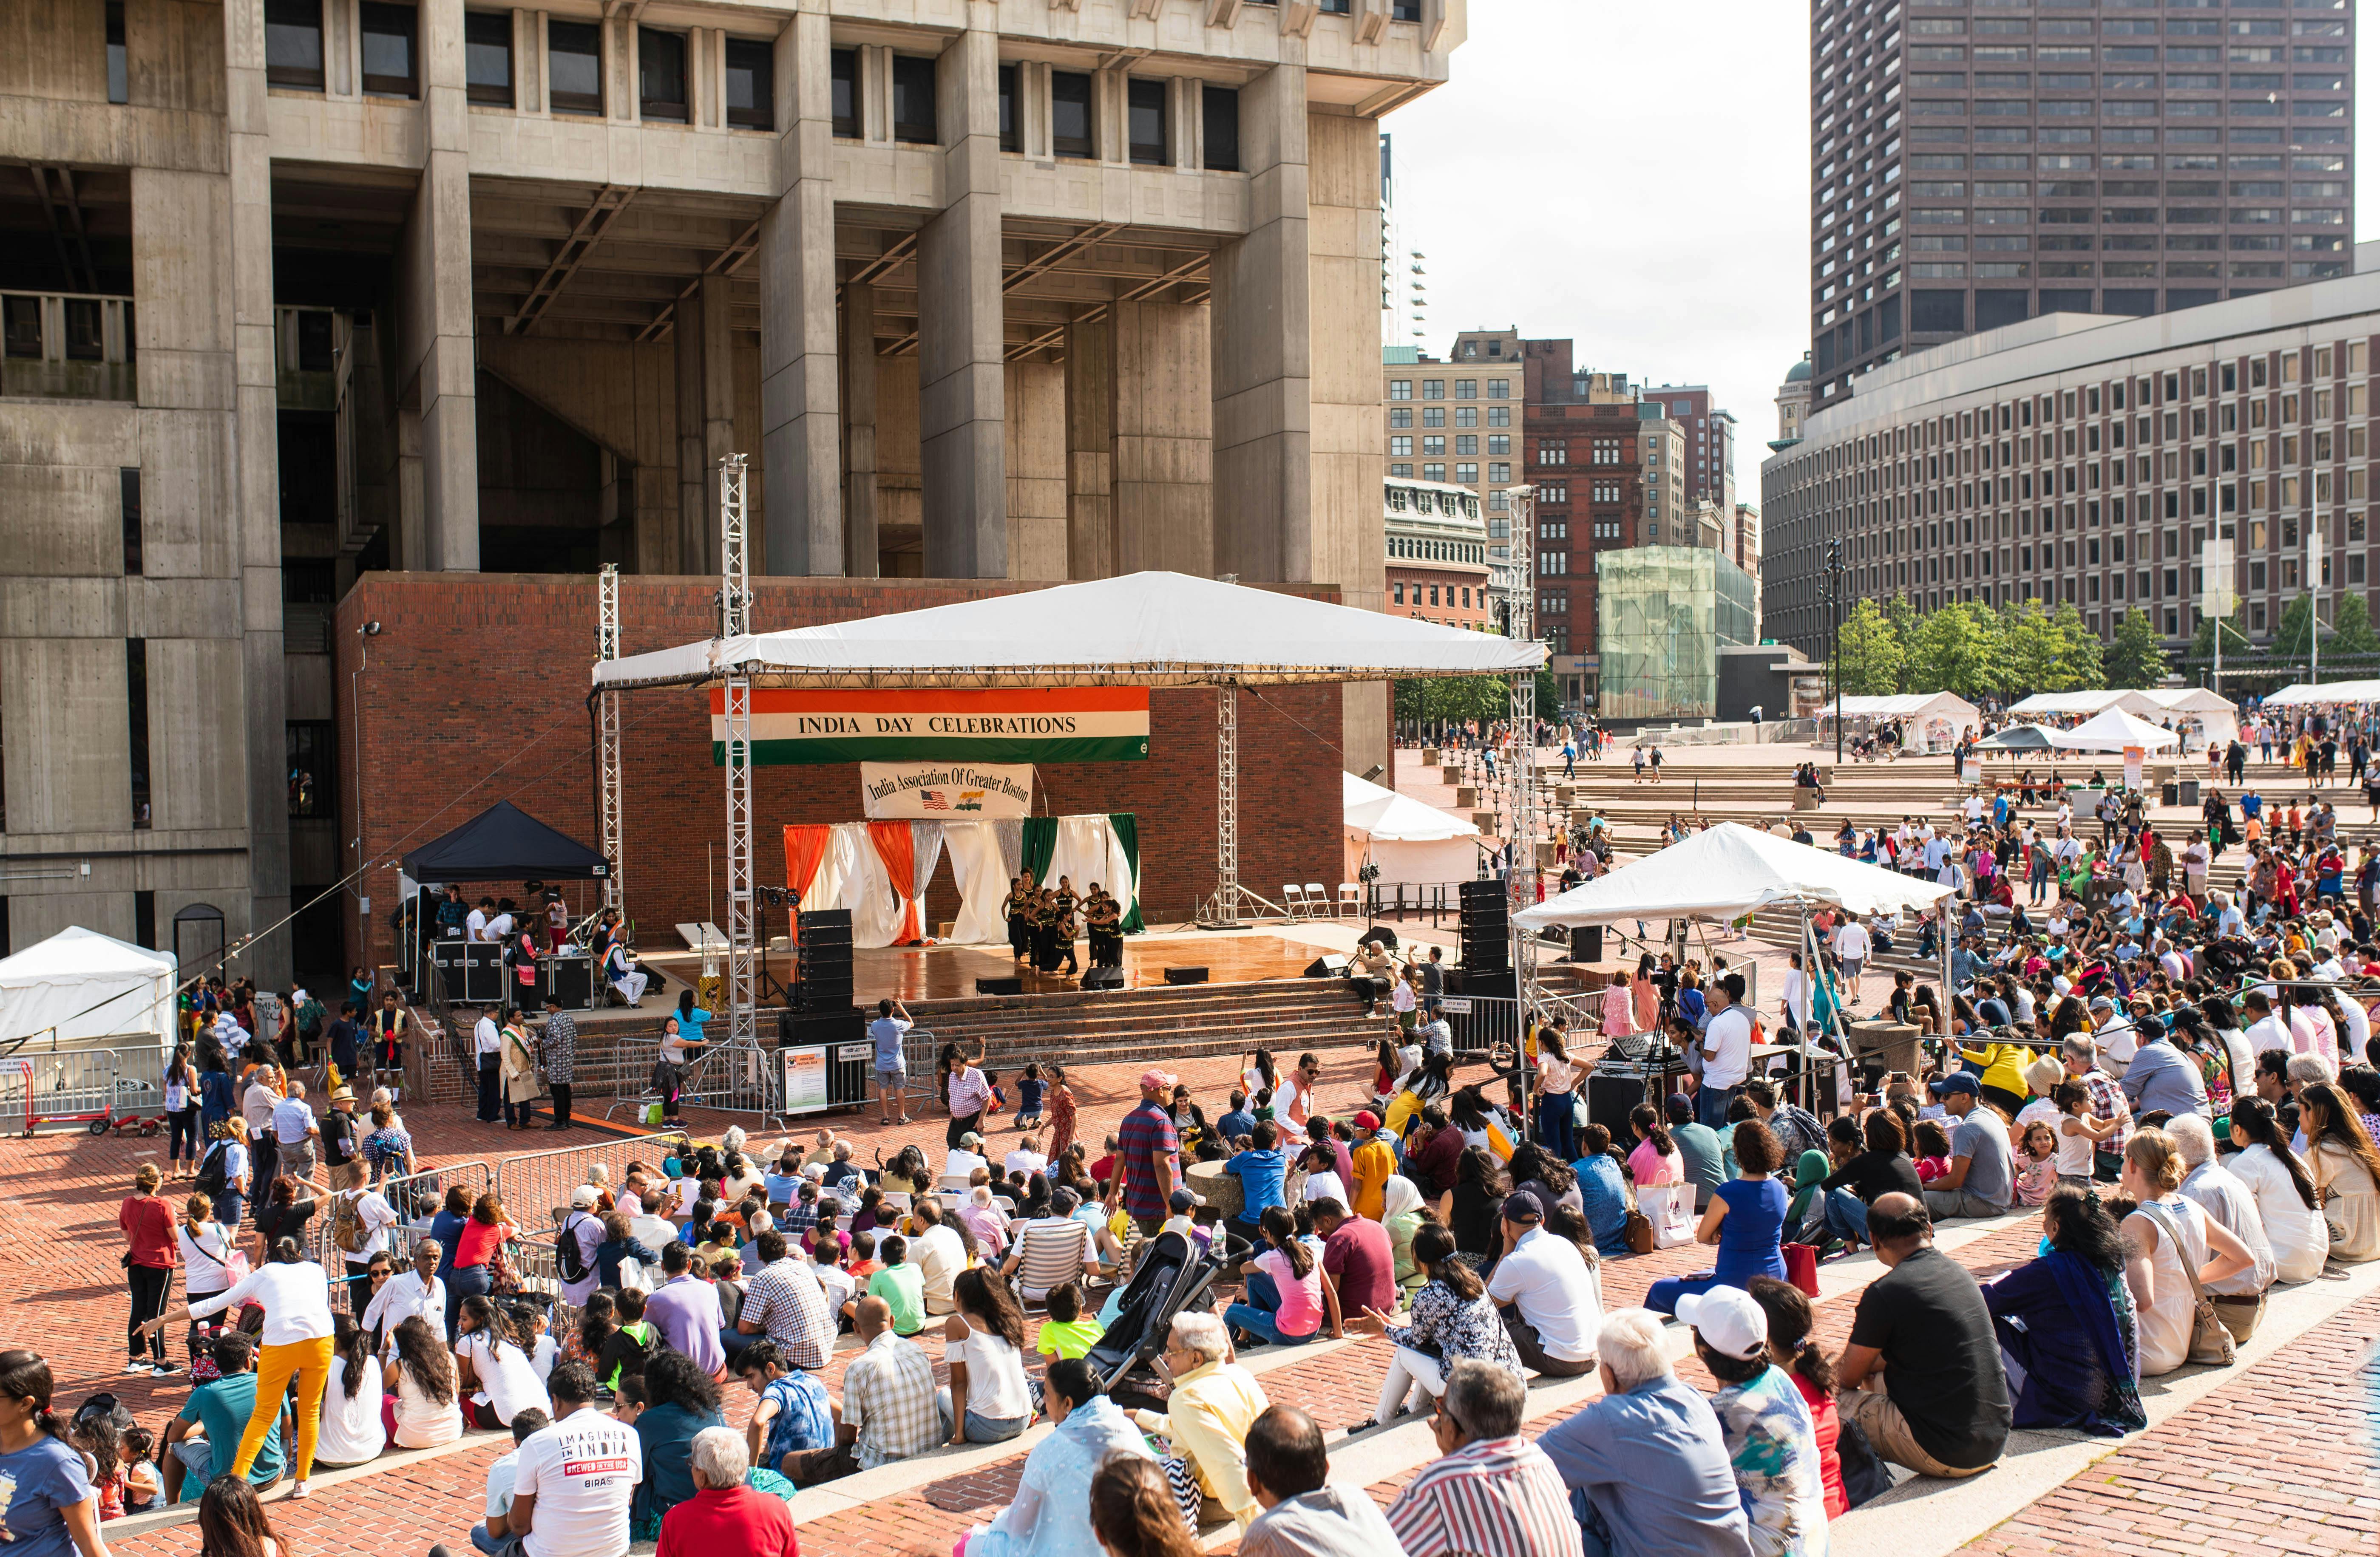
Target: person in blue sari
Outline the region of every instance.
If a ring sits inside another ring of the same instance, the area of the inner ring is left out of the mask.
[[[977,1527],[956,1548],[967,1557],[1105,1557],[1089,1515],[1091,1481],[1102,1464],[1112,1456],[1153,1457],[1142,1434],[1126,1415],[1099,1390],[1088,1365],[1080,1358],[1054,1361],[1048,1370],[1045,1390],[1046,1411],[1055,1429],[1027,1454],[1015,1500],[987,1527]]]
[[[2138,1326],[2124,1278],[2125,1249],[2115,1219],[2090,1189],[2062,1183],[2053,1190],[2043,1210],[2044,1237],[2040,1257],[1984,1286],[1986,1304],[1993,1316],[2019,1428],[2072,1428],[2094,1435],[2119,1436],[2145,1428],[2146,1419],[2139,1394]]]

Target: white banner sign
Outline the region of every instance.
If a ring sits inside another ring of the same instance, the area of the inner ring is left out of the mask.
[[[941,820],[1026,817],[1030,812],[1034,768],[1032,764],[991,765],[944,762],[865,763],[859,764],[867,817],[873,819],[918,819]]]

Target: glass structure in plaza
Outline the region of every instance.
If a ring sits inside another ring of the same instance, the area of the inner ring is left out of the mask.
[[[1756,585],[1748,573],[1716,550],[1705,548],[1653,546],[1596,552],[1600,718],[1618,721],[1716,717],[1719,646],[1757,643]]]

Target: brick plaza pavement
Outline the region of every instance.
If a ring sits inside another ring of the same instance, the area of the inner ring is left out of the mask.
[[[2239,1373],[2197,1405],[2130,1441],[1966,1549],[1995,1557],[2101,1551],[2370,1551],[2380,1539],[2380,1494],[2372,1479],[2373,1436],[2380,1428],[2380,1298],[2336,1313],[2278,1356]],[[0,1344],[38,1346],[56,1367],[64,1407],[101,1389],[115,1391],[152,1428],[181,1406],[187,1385],[119,1374],[125,1303],[114,1210],[140,1162],[157,1153],[161,1140],[96,1139],[78,1132],[0,1142],[0,1190],[15,1237],[0,1242],[0,1268],[14,1276],[14,1296],[0,1314]],[[488,1434],[458,1451],[322,1490],[305,1504],[273,1503],[272,1515],[300,1557],[405,1557],[442,1539],[456,1550],[478,1515],[486,1469],[509,1441]],[[948,1543],[1009,1499],[1024,1459],[1021,1454],[969,1466],[862,1506],[805,1520],[804,1551],[833,1557]],[[1388,1352],[1384,1343],[1364,1339],[1299,1358],[1269,1358],[1261,1382],[1273,1399],[1300,1404],[1333,1433],[1369,1416]],[[462,1109],[419,1110],[410,1120],[426,1164],[548,1148],[555,1138],[478,1125]],[[1138,1069],[1109,1065],[1075,1070],[1085,1133],[1096,1140],[1125,1109]],[[1706,1264],[1706,1253],[1691,1248],[1605,1263],[1606,1301],[1616,1307],[1638,1301],[1651,1280]],[[2013,1225],[1962,1245],[1954,1256],[1983,1275],[2028,1257],[2035,1233]],[[1368,1080],[1369,1057],[1347,1051],[1327,1056],[1324,1097],[1334,1107],[1351,1106]],[[914,1140],[939,1149],[940,1121],[885,1131],[869,1114],[850,1122],[864,1158],[879,1145]],[[110,1541],[134,1557],[181,1557],[195,1546],[186,1526]],[[1219,1105],[1236,1066],[1230,1058],[1184,1062],[1183,1076],[1210,1106]],[[1832,1350],[1846,1338],[1856,1297],[1845,1293],[1819,1303],[1819,1341]],[[1410,1478],[1410,1468],[1373,1482],[1369,1491],[1384,1503]],[[727,1390],[728,1419],[739,1424],[748,1413],[748,1396]],[[1706,1390],[1712,1382],[1689,1359],[1681,1372]],[[1568,1413],[1560,1409],[1531,1422],[1540,1431]],[[922,1338],[939,1369],[940,1339]],[[826,1375],[837,1384],[846,1350]]]

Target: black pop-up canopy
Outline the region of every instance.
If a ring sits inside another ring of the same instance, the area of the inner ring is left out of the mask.
[[[404,856],[405,873],[417,882],[476,881],[519,878],[545,880],[599,878],[609,875],[607,863],[600,851],[581,844],[524,813],[509,802],[500,802],[461,826]]]

